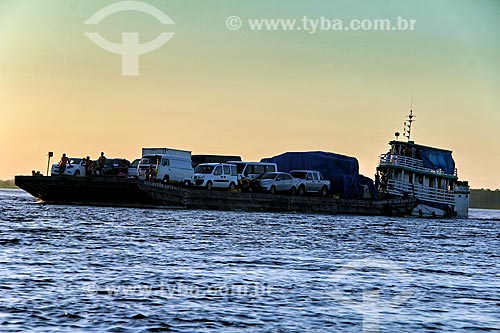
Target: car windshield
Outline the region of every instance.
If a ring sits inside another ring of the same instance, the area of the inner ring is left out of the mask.
[[[214,168],[214,166],[212,165],[199,165],[195,168],[194,172],[196,173],[205,174],[211,174]]]
[[[72,158],[69,163],[70,164],[81,164],[79,163],[83,160],[82,159],[76,158]]]
[[[157,157],[155,156],[146,156],[142,158],[140,163],[143,164],[157,164]]]
[[[258,177],[258,178],[263,179],[273,179],[278,175],[275,173],[268,173],[264,174]]]
[[[140,159],[137,159],[133,161],[130,166],[133,168],[136,168],[138,166]]]
[[[295,178],[301,179],[305,179],[307,175],[307,172],[293,171],[295,172],[290,172],[291,176]]]

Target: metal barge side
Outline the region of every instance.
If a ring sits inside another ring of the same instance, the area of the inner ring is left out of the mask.
[[[294,212],[319,214],[389,215],[404,216],[409,215],[417,203],[414,199],[364,200],[325,198],[306,196],[276,195],[261,193],[245,193],[213,190],[211,191],[177,187],[160,183],[150,182],[114,177],[79,177],[57,176],[46,177],[42,176],[15,176],[15,184],[22,189],[46,203],[59,204],[68,204],[143,207],[147,206],[184,209],[203,209],[237,211],[281,212]]]

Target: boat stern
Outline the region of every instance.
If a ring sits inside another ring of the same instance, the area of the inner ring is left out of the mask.
[[[469,185],[467,181],[458,181],[455,190],[455,215],[460,218],[467,218],[468,216],[469,207],[470,193],[470,189]]]

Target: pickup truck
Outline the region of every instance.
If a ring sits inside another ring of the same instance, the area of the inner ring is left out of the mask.
[[[290,175],[299,181],[297,192],[300,196],[306,193],[318,193],[324,197],[328,196],[329,191],[330,187],[330,180],[325,180],[320,172],[312,170],[294,170],[290,172]]]

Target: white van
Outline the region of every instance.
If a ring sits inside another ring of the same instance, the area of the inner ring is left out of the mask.
[[[150,155],[146,155],[141,158],[138,169],[139,179],[146,179],[147,172],[150,166],[154,169],[156,174],[155,179],[160,180],[166,183],[172,182],[173,183],[181,183],[185,185],[192,184],[193,180],[194,170],[192,166],[191,158],[178,156],[167,154],[154,154]]]
[[[269,172],[277,172],[278,170],[276,163],[260,162],[249,162],[233,161],[229,161],[228,164],[236,165],[237,169],[238,177],[239,180],[244,179],[253,179],[257,177],[262,174]]]
[[[198,187],[206,187],[209,191],[213,188],[221,188],[234,189],[238,183],[238,179],[237,168],[235,165],[223,163],[203,163],[198,165],[197,165],[194,171],[194,185]]]

